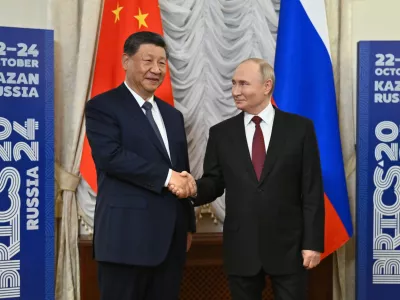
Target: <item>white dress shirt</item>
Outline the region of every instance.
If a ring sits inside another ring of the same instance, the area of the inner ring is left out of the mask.
[[[263,134],[266,151],[267,152],[269,145],[272,132],[272,128],[275,115],[275,110],[270,102],[267,107],[260,113],[258,115],[262,120],[260,124],[261,129]],[[250,155],[252,158],[252,149],[253,139],[255,132],[255,123],[251,120],[255,115],[250,114],[246,112],[244,114],[244,122],[246,138]]]
[[[171,158],[168,139],[166,130],[165,125],[163,121],[162,116],[158,108],[157,104],[154,100],[154,96],[152,95],[149,99],[145,100],[128,86],[128,85],[125,81],[125,84],[128,89],[132,94],[136,100],[139,106],[141,107],[144,114],[146,114],[146,112],[144,108],[142,108],[143,105],[146,101],[152,104],[152,114],[155,122],[160,132],[165,148],[167,151],[169,157],[171,160]],[[168,186],[172,173],[172,172],[171,168],[169,170],[166,181],[164,185],[165,187]]]

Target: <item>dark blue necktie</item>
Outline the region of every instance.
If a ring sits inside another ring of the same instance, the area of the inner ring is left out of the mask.
[[[153,117],[152,111],[152,107],[153,107],[151,103],[146,101],[142,106],[142,107],[146,112],[146,116],[154,131],[162,146],[163,150],[165,150],[165,151],[168,156],[168,152],[167,151],[163,140],[157,125]]]

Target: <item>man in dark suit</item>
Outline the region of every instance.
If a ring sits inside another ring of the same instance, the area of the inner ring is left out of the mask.
[[[261,59],[249,59],[239,65],[234,74],[232,82],[232,93],[237,107],[242,113],[214,126],[210,130],[204,163],[204,173],[201,179],[197,181],[197,194],[194,198],[195,205],[202,205],[211,202],[223,194],[225,189],[226,214],[223,230],[224,261],[233,300],[260,300],[265,283],[265,275],[270,275],[276,300],[305,300],[306,288],[306,270],[315,267],[320,262],[320,254],[324,249],[324,203],[322,179],[319,156],[315,132],[311,121],[300,116],[284,112],[272,106],[271,100],[274,84],[274,73],[272,67]],[[171,186],[171,190],[179,195],[179,189]]]
[[[183,194],[195,193],[196,185],[187,178],[179,176],[179,172],[185,171],[189,172],[187,145],[183,116],[178,110],[154,96],[154,92],[161,84],[166,73],[167,55],[166,44],[161,36],[150,32],[140,32],[132,35],[125,42],[122,64],[126,74],[125,82],[118,87],[99,95],[88,101],[85,112],[86,118],[87,135],[96,167],[98,180],[98,192],[94,223],[94,255],[98,263],[100,292],[102,300],[178,300],[180,282],[184,265],[186,253],[190,246],[191,232],[195,231],[194,209],[188,199],[179,199],[168,190],[168,184],[181,187]]]

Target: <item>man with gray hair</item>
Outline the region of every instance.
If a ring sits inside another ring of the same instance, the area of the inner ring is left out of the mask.
[[[226,212],[223,237],[224,261],[233,300],[261,300],[266,275],[270,275],[276,300],[306,300],[306,271],[318,265],[320,260],[320,254],[324,249],[324,203],[323,188],[319,154],[316,137],[312,121],[300,116],[284,112],[273,106],[271,102],[275,78],[273,68],[265,60],[251,58],[243,62],[237,67],[232,80],[232,94],[237,108],[243,112],[210,128],[204,163],[204,174],[197,182],[197,195],[193,195],[193,200],[196,206],[212,202],[226,192]],[[171,185],[170,189],[179,196],[181,190]],[[185,173],[181,176],[192,176]]]

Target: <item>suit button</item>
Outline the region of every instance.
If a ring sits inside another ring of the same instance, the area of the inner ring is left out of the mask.
[[[263,189],[259,189],[257,190],[259,193],[263,192]]]

